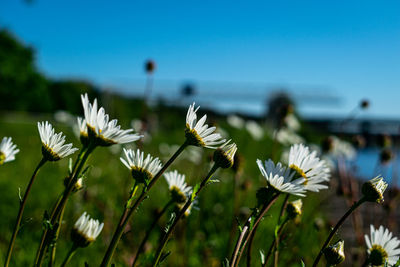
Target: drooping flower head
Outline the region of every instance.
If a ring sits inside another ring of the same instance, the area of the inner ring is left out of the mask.
[[[134,129],[122,130],[120,125],[117,125],[118,121],[116,119],[109,121],[109,115],[105,113],[103,106],[98,110],[97,99],[94,100],[93,104],[90,103],[87,94],[84,95],[81,95],[82,104],[83,104],[85,120],[86,122],[89,139],[93,140],[97,145],[104,146],[109,146],[113,144],[120,144],[129,143],[137,140],[144,137],[138,134],[133,134]]]
[[[42,143],[42,151],[43,157],[50,161],[56,161],[68,156],[72,154],[79,149],[73,148],[71,143],[65,145],[65,137],[62,132],[56,134],[54,129],[50,123],[46,121],[47,122],[38,122],[38,129]]]
[[[290,148],[289,157],[289,168],[296,172],[296,177],[300,177],[304,178],[304,185],[305,189],[309,191],[318,192],[319,190],[328,188],[328,186],[321,184],[330,180],[330,171],[325,162],[325,161],[317,157],[316,151],[310,152],[309,148],[301,144],[295,144]]]
[[[234,157],[237,150],[237,145],[234,143],[229,144],[231,140],[229,140],[215,150],[213,157],[214,161],[217,165],[218,167],[225,168],[229,168],[233,166],[234,162]]]
[[[130,149],[125,149],[124,147],[124,152],[126,160],[121,157],[120,159],[123,164],[130,170],[133,178],[139,183],[143,183],[147,184],[162,167],[161,161],[157,158],[153,158],[152,156],[148,154],[145,159],[143,151],[142,153],[139,149],[136,152]]]
[[[383,266],[387,260],[388,266],[392,266],[396,263],[399,258],[400,254],[400,250],[399,246],[400,244],[400,240],[396,237],[387,229],[382,226],[379,227],[379,229],[375,229],[373,225],[370,225],[370,237],[367,235],[365,235],[365,240],[368,250],[367,249],[369,263],[374,266]]]
[[[71,234],[71,238],[75,244],[79,247],[86,247],[93,242],[94,242],[102,230],[104,225],[105,224],[101,223],[97,220],[90,218],[90,217],[85,211],[81,216],[76,222],[72,230]]]
[[[324,250],[324,254],[328,264],[328,266],[335,266],[341,263],[345,260],[344,245],[344,241],[342,240],[340,240],[334,244],[329,246]]]
[[[15,144],[13,144],[12,139],[11,137],[3,137],[3,138],[0,144],[0,165],[1,165],[7,162],[12,161],[15,159],[15,155],[19,152],[19,150]]]
[[[172,171],[165,173],[164,174],[165,178],[168,184],[171,195],[173,200],[177,203],[183,203],[185,202],[192,191],[192,187],[187,185],[185,181],[185,175],[181,174],[180,174],[175,170],[176,171]]]
[[[280,192],[285,193],[291,194],[304,197],[305,189],[304,184],[304,178],[292,179],[295,173],[290,170],[292,169],[282,166],[281,163],[276,164],[270,159],[263,164],[261,160],[257,159],[257,164],[259,168],[261,173],[264,177],[268,183],[268,187],[271,187]]]
[[[381,176],[378,176],[366,182],[362,185],[362,192],[367,201],[373,202],[382,203],[384,199],[383,194],[386,189],[388,185],[383,179]]]
[[[204,147],[211,148],[215,148],[227,140],[223,139],[219,133],[214,133],[216,128],[217,127],[209,127],[205,122],[208,115],[204,115],[198,122],[197,119],[197,115],[196,113],[199,108],[194,109],[195,103],[189,106],[186,119],[186,126],[185,133],[186,139],[189,145],[199,146]]]

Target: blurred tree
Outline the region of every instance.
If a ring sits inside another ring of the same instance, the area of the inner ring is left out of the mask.
[[[51,107],[51,103],[48,93],[48,83],[45,77],[39,73],[34,65],[34,52],[32,49],[21,44],[12,34],[5,30],[0,30],[0,108],[8,110],[13,109],[31,111],[50,111]]]

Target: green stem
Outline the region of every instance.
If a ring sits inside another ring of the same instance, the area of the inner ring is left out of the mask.
[[[82,157],[75,172],[71,178],[69,184],[65,189],[62,196],[61,200],[56,207],[51,217],[50,221],[51,225],[54,225],[59,217],[69,197],[73,190],[74,186],[78,179],[80,173],[89,156],[97,146],[94,144],[89,144],[87,148],[83,153],[81,157]],[[41,248],[39,254],[39,258],[37,262],[36,266],[41,266],[49,244],[50,241],[48,229],[44,237],[45,243]],[[54,240],[55,243],[58,240]]]
[[[27,199],[34,181],[40,168],[45,164],[47,160],[43,157],[35,169],[26,189],[22,200],[20,200],[20,206],[19,210],[14,227],[13,233],[10,241],[8,249],[4,266],[8,267],[10,262],[12,253],[16,238],[17,235],[19,230],[22,218]]]
[[[161,176],[165,171],[172,163],[183,151],[189,144],[185,141],[168,161],[162,168],[153,178],[150,182],[148,186],[143,189],[141,194],[131,208],[125,208],[124,212],[121,217],[112,239],[102,260],[101,267],[108,267],[109,264],[113,256],[115,250],[121,237],[124,230],[129,220],[133,213],[146,197],[148,193],[151,188]]]
[[[275,249],[276,248],[277,248],[279,243],[280,237],[286,225],[289,220],[290,219],[285,219],[283,223],[280,225],[278,230],[277,235],[274,235],[274,238],[270,246],[266,256],[265,259],[265,261],[262,267],[266,267],[269,259]]]
[[[48,229],[49,228],[44,228],[42,234],[40,243],[36,253],[35,261],[34,266],[37,266],[41,257],[41,252],[46,240],[45,240],[47,235]],[[79,153],[72,169],[72,171],[68,179],[67,183],[65,183],[65,186],[68,186],[72,178],[76,171],[78,164],[82,159],[84,152],[87,150],[88,146],[83,146]],[[50,216],[50,218],[54,216],[55,211],[57,207],[60,203],[62,199],[63,195],[64,194],[60,194],[60,195],[53,207]]]
[[[208,183],[213,174],[218,168],[218,167],[215,163],[207,175],[202,181],[196,193],[195,191],[195,197],[193,197],[189,198],[184,207],[180,210],[173,223],[169,228],[167,232],[164,235],[159,245],[156,253],[155,260],[152,266],[154,267],[158,266],[159,262],[161,258],[162,252],[168,241],[172,233],[178,222],[183,216],[192,203],[194,199],[196,196],[197,197],[202,190]]]
[[[138,249],[135,255],[133,260],[132,267],[134,267],[139,257],[139,256],[143,251],[143,249],[145,245],[149,238],[152,231],[157,224],[159,220],[168,209],[168,208],[175,202],[171,199],[156,216],[153,222],[146,232],[145,236],[140,244]]]
[[[66,205],[64,205],[61,212],[60,216],[58,220],[58,226],[53,240],[57,240],[59,235],[62,222],[65,209]],[[56,252],[56,243],[55,243],[51,246],[50,257],[48,264],[48,267],[52,267],[54,263]]]
[[[322,247],[313,264],[313,267],[315,267],[317,266],[325,248],[328,246],[333,237],[340,227],[351,213],[355,210],[363,203],[367,200],[364,197],[359,200],[359,201],[354,203],[350,208],[342,217],[335,226],[333,230],[330,233],[328,237]]]
[[[41,236],[41,240],[38,248],[36,254],[34,266],[36,266],[38,262],[41,249],[43,246],[45,242],[45,237],[47,233],[47,228],[44,228]],[[54,215],[53,214],[57,205],[58,205],[62,198],[62,194],[61,193],[57,201],[53,207],[52,209],[52,213],[51,213],[50,217]]]
[[[69,262],[76,252],[78,247],[75,243],[74,243],[71,248],[68,252],[66,256],[66,257],[61,265],[61,267],[65,267]]]
[[[231,263],[232,266],[238,266],[239,263],[243,252],[244,251],[249,240],[251,236],[256,229],[261,220],[265,215],[267,212],[277,199],[280,194],[281,193],[276,193],[276,194],[272,196],[270,200],[264,204],[262,209],[259,213],[255,220],[253,227],[250,229],[249,234],[245,237],[243,242],[242,249],[239,251],[238,256],[233,259],[234,265]]]

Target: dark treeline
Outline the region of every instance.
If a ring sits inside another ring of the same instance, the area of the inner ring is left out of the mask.
[[[46,113],[58,110],[65,110],[75,114],[81,113],[81,102],[77,101],[82,93],[88,93],[91,99],[96,98],[108,99],[104,102],[112,102],[113,108],[113,113],[123,114],[127,116],[138,115],[133,107],[137,107],[143,104],[141,100],[129,98],[113,93],[105,93],[89,82],[78,80],[55,80],[46,76],[39,71],[35,63],[35,52],[33,48],[27,46],[20,41],[11,33],[3,28],[0,32],[0,110],[7,111],[46,112]]]

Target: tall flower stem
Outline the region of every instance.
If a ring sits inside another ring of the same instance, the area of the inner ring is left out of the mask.
[[[103,258],[101,265],[101,267],[108,267],[109,264],[113,256],[115,250],[126,226],[129,220],[133,213],[142,202],[145,198],[147,196],[148,192],[151,188],[166,170],[172,163],[184,150],[189,144],[185,141],[178,149],[174,154],[161,169],[153,178],[150,182],[148,186],[143,189],[142,192],[135,202],[131,207],[126,206],[126,207],[122,215],[115,231],[113,237]]]
[[[36,254],[34,266],[36,266],[38,262],[39,257],[41,249],[44,245],[45,241],[45,237],[47,233],[47,228],[45,228],[42,233],[41,238],[41,240],[37,251]],[[59,204],[61,200],[63,195],[61,193],[58,199],[54,205],[52,209],[52,212],[50,216],[50,218],[53,214],[57,205]]]
[[[57,240],[59,235],[62,222],[65,209],[66,205],[64,205],[62,209],[61,213],[58,220],[58,226],[56,232],[54,236],[54,240]],[[48,267],[52,267],[55,259],[56,251],[56,243],[54,243],[51,247],[50,252],[50,256],[48,264]]]
[[[143,249],[145,245],[149,238],[152,231],[157,224],[159,220],[168,209],[174,202],[173,200],[170,200],[156,216],[153,222],[149,228],[147,230],[145,236],[140,244],[138,249],[134,256],[132,267],[134,267],[139,257],[139,256],[143,251]]]
[[[194,200],[208,183],[210,179],[215,172],[219,167],[215,164],[213,166],[207,175],[202,181],[197,191],[198,192],[194,192],[195,196],[188,199],[188,200],[184,206],[179,212],[174,220],[172,224],[168,229],[168,230],[164,235],[159,245],[156,253],[155,260],[152,266],[154,267],[158,266],[159,261],[160,261],[163,250],[167,243],[172,233],[178,222],[183,216]]]
[[[10,241],[6,257],[4,267],[8,267],[10,262],[12,253],[17,235],[19,230],[23,214],[27,199],[31,190],[31,188],[39,171],[40,168],[45,164],[47,160],[44,158],[42,158],[35,169],[26,189],[23,197],[22,200],[20,198],[20,205],[19,210],[14,227],[13,233]]]
[[[40,257],[40,253],[45,243],[48,230],[48,228],[45,228],[42,233],[41,240],[36,254],[34,266],[37,266]],[[66,185],[67,187],[69,183],[75,172],[79,162],[81,161],[85,151],[86,151],[87,147],[88,146],[83,146],[75,162],[69,177],[68,178]],[[61,194],[54,205],[51,212],[50,217],[50,218],[53,217],[57,206],[59,205],[62,199],[63,195],[64,194]]]
[[[67,201],[73,190],[74,186],[78,179],[80,173],[87,160],[96,147],[96,144],[90,143],[84,152],[80,155],[81,159],[77,167],[64,191],[61,199],[55,208],[50,219],[50,223],[54,226],[58,219],[62,211],[65,207]],[[44,236],[44,245],[40,248],[39,255],[37,262],[34,266],[41,266],[49,244],[52,241],[56,242],[58,240],[50,240],[49,235],[49,231],[47,230]]]
[[[66,257],[61,265],[61,267],[65,267],[69,262],[75,253],[78,248],[78,246],[74,243],[71,248],[68,252],[66,256]]]
[[[281,224],[283,225],[280,225],[278,230],[277,235],[274,235],[274,238],[270,246],[266,256],[265,257],[265,261],[262,267],[266,267],[269,259],[273,252],[278,246],[279,244],[279,240],[282,233],[286,225],[289,220],[287,219]]]
[[[78,165],[82,159],[87,148],[87,146],[84,146],[81,150],[76,161],[75,162],[70,176],[65,186],[69,186],[69,184],[74,176]],[[54,240],[58,240],[58,238],[60,231],[64,213],[67,201],[62,208],[61,213],[58,219],[58,227],[55,234],[54,239]],[[56,254],[56,243],[54,243],[50,251],[50,255],[48,267],[52,267],[53,266]]]
[[[312,266],[315,267],[317,266],[325,248],[328,246],[333,237],[340,227],[351,213],[355,210],[363,203],[367,200],[363,197],[358,201],[353,204],[350,208],[341,218],[337,223],[334,228],[330,233],[328,237],[323,245]]]
[[[241,249],[240,249],[237,256],[232,258],[234,259],[231,261],[235,264],[233,265],[231,262],[231,266],[238,266],[239,263],[243,252],[245,249],[248,242],[250,238],[253,233],[257,229],[258,225],[267,212],[270,208],[275,202],[280,194],[281,193],[275,193],[271,198],[270,200],[265,203],[255,219],[253,226],[250,230],[248,234],[244,239],[242,242]]]

